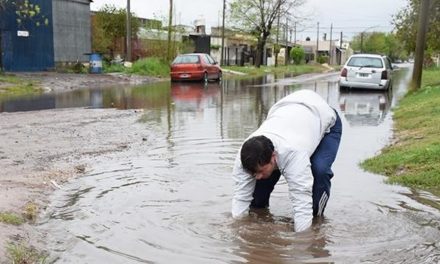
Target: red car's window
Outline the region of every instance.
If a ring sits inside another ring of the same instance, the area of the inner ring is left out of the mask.
[[[206,61],[210,64],[215,64],[215,62],[210,56],[206,54],[205,57]]]
[[[200,61],[199,56],[195,55],[181,55],[177,57],[176,57],[174,61],[173,60],[173,64],[189,64],[200,63]]]

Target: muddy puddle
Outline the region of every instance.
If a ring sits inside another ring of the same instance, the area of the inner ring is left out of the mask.
[[[339,91],[336,75],[304,82],[279,82],[275,85],[264,85],[274,79],[246,81],[225,80],[222,84],[164,83],[144,87],[81,91],[54,96],[54,105],[95,107],[142,108],[144,112],[140,121],[148,132],[144,147],[135,147],[106,159],[96,158],[84,176],[65,185],[51,197],[52,203],[37,229],[47,233],[47,248],[56,263],[438,263],[440,259],[440,214],[438,210],[419,202],[421,198],[439,202],[437,197],[398,186],[384,184],[384,177],[362,171],[357,165],[360,161],[377,153],[390,139],[392,123],[390,110],[405,91],[410,72],[403,70],[397,72],[393,90],[389,92],[371,92]],[[243,139],[261,123],[271,105],[279,99],[298,89],[312,89],[321,94],[341,115],[344,131],[341,147],[335,164],[332,193],[326,212],[326,217],[315,223],[311,231],[294,234],[286,183],[281,179],[272,195],[270,211],[254,212],[249,218],[237,221],[231,218],[230,209],[233,184],[230,175],[234,158]]]

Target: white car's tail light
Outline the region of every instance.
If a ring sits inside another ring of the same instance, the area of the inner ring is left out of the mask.
[[[343,68],[341,72],[341,75],[339,76],[343,77],[347,77],[347,68]]]

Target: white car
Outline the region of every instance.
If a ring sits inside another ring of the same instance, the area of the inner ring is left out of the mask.
[[[357,54],[351,56],[347,61],[341,72],[339,82],[340,88],[358,88],[365,89],[388,90],[392,84],[392,73],[393,69],[389,58],[385,56],[373,54]]]

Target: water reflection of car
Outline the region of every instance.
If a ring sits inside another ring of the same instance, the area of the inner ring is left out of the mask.
[[[388,57],[374,54],[357,54],[351,56],[346,63],[341,71],[339,83],[341,88],[356,88],[367,89],[386,90],[390,88],[392,84],[392,69],[391,61]]]
[[[354,92],[353,91],[345,93],[341,92],[339,100],[340,109],[348,123],[352,126],[378,126],[384,119],[389,110],[391,103],[392,95],[391,91],[376,92],[368,91],[358,91]]]
[[[193,53],[189,54],[182,54],[177,56],[174,60],[171,65],[170,72],[170,76],[172,81],[178,81],[193,80],[204,81],[206,84],[209,80],[213,80],[220,81],[222,78],[222,70],[218,64],[210,55],[202,53]]]
[[[217,83],[212,83],[206,84],[194,82],[174,82],[171,86],[171,93],[174,105],[177,109],[181,110],[196,111],[213,106],[217,106],[220,93],[220,85]]]

